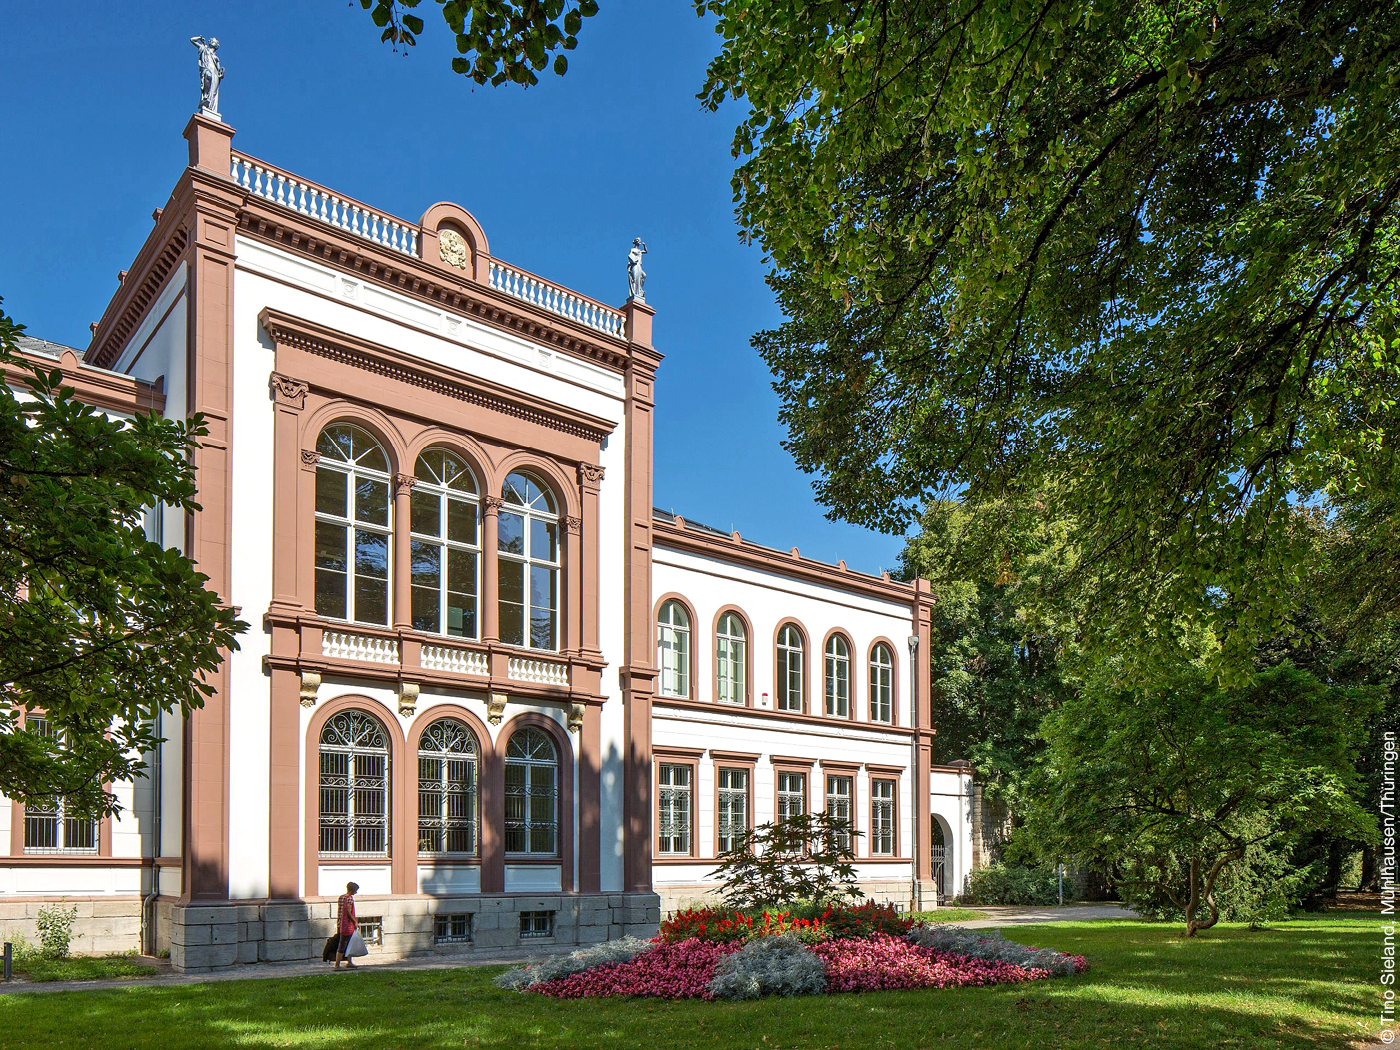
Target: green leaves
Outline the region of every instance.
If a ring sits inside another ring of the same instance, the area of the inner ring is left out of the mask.
[[[552,64],[554,74],[563,76],[569,67],[566,57],[556,51],[576,49],[584,18],[592,17],[599,10],[595,0],[583,0],[570,7],[561,0],[438,0],[446,26],[453,33],[459,57],[451,59],[452,70],[480,84],[497,85],[508,82],[528,86],[539,83],[535,72]],[[417,7],[421,0],[360,0],[361,6],[370,11],[373,22],[384,30],[381,38],[395,46],[413,47],[425,27],[422,19],[406,11]]]
[[[0,698],[0,793],[21,800],[63,798],[74,811],[112,812],[117,802],[101,785],[142,775],[144,753],[157,742],[156,714],[197,708],[211,689],[205,680],[246,627],[205,585],[208,580],[177,550],[167,549],[145,535],[149,507],[163,507],[175,514],[197,510],[191,452],[206,428],[198,415],[183,423],[146,414],[124,423],[74,399],[59,370],[34,369],[12,354],[20,328],[0,312],[0,366],[31,395],[21,401],[7,385],[0,385]],[[56,739],[20,730],[20,712],[42,709]]]

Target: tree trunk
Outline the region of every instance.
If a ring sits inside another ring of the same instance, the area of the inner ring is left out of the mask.
[[[1197,928],[1195,918],[1200,899],[1199,862],[1198,858],[1192,857],[1189,863],[1189,894],[1185,912],[1186,929],[1184,935],[1189,938],[1195,936]]]
[[[1365,847],[1363,850],[1360,883],[1360,891],[1365,892],[1373,892],[1377,887],[1377,866],[1376,859],[1377,851],[1372,847]]]

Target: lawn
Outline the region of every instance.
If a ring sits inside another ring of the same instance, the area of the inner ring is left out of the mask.
[[[989,918],[987,913],[969,907],[951,906],[946,906],[933,911],[915,912],[912,917],[929,923],[948,922],[956,922]]]
[[[53,959],[37,955],[16,957],[14,968],[17,974],[32,982],[79,981],[106,979],[121,979],[154,975],[160,972],[157,968],[142,962],[132,953],[119,953],[102,956],[74,956],[62,959]]]
[[[928,1048],[1231,1047],[1347,1047],[1355,1038],[1375,1035],[1380,942],[1375,915],[1300,919],[1261,930],[1225,926],[1186,942],[1171,927],[1121,920],[1016,927],[1006,932],[1026,943],[1088,955],[1092,969],[1084,976],[997,987],[826,996],[732,1004],[651,1001],[563,1000],[495,990],[490,981],[500,968],[342,973],[308,977],[0,997],[0,1047],[93,1048],[332,1048],[619,1048],[645,1046],[724,1048]]]

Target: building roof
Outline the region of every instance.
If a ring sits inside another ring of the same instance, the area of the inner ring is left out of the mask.
[[[18,349],[25,352],[34,353],[57,359],[65,351],[69,351],[81,359],[83,351],[77,348],[33,336],[21,334],[16,338],[16,345]]]

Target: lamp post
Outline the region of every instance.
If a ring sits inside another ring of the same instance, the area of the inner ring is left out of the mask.
[[[917,911],[920,903],[918,875],[919,851],[920,846],[917,835],[918,819],[916,805],[928,805],[928,798],[920,800],[915,797],[918,783],[917,772],[919,757],[917,706],[918,667],[917,660],[919,637],[916,633],[908,636],[907,643],[910,655],[910,672],[911,696],[910,723],[911,730],[910,803],[911,827],[910,831],[911,851],[911,911]]]

